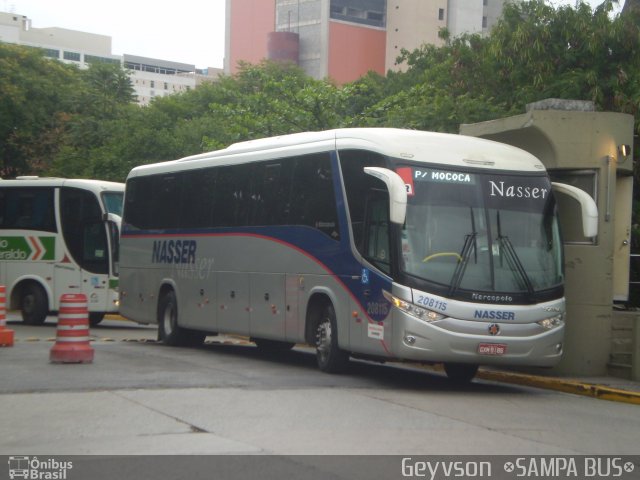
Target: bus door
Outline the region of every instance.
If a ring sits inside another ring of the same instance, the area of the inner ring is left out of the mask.
[[[370,353],[377,354],[383,353],[381,340],[390,344],[391,326],[386,324],[385,321],[390,311],[389,303],[383,296],[382,292],[385,282],[383,274],[391,275],[391,264],[389,206],[389,192],[371,189],[367,195],[365,211],[362,251],[363,256],[373,268],[365,264],[362,269],[360,277],[361,298],[366,312],[367,324],[361,331],[363,348]]]
[[[83,292],[87,295],[90,311],[99,311],[103,312],[107,310],[110,265],[111,261],[110,257],[107,224],[104,220],[98,198],[91,192],[73,188],[63,187],[60,192],[60,215],[63,236],[70,258],[66,258],[60,266],[58,274],[65,278],[56,287],[59,294]]]

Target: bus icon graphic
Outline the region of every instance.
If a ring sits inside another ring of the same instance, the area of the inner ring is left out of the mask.
[[[29,478],[29,456],[10,456],[8,460],[9,470],[9,475],[10,479],[21,478],[25,479]]]

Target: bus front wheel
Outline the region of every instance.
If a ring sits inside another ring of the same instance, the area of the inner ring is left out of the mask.
[[[335,309],[329,304],[324,308],[320,319],[317,325],[315,342],[317,363],[320,370],[329,373],[338,373],[344,371],[348,363],[349,357],[348,353],[340,349],[338,345],[337,331]]]
[[[173,346],[194,346],[203,343],[205,336],[202,332],[185,329],[179,326],[178,321],[178,307],[175,293],[171,290],[164,294],[160,301],[158,311],[158,339],[166,345]]]
[[[41,286],[35,283],[29,283],[22,289],[21,298],[21,311],[23,322],[30,325],[40,325],[44,323],[46,319],[48,311],[48,307],[47,294]]]

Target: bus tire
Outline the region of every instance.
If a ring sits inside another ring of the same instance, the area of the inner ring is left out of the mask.
[[[178,319],[178,307],[176,297],[174,291],[170,290],[163,295],[160,300],[158,310],[158,339],[164,344],[170,346],[195,346],[203,343],[205,336],[202,332],[185,329],[179,326]]]
[[[89,323],[91,327],[92,327],[96,326],[101,323],[105,316],[105,312],[89,312]]]
[[[323,308],[321,316],[316,326],[315,335],[316,356],[318,368],[322,371],[328,373],[339,373],[345,370],[348,364],[349,358],[349,353],[342,350],[338,347],[337,325],[335,311],[333,306],[329,303]]]
[[[451,381],[455,383],[462,384],[470,383],[475,376],[478,370],[479,366],[472,364],[448,363],[444,363],[444,369],[447,376]]]
[[[30,325],[40,325],[45,322],[48,312],[48,300],[47,295],[43,287],[36,283],[32,282],[25,285],[21,291],[20,301],[22,318],[24,323]]]

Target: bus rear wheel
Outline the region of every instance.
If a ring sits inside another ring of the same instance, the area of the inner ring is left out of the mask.
[[[339,373],[345,370],[348,364],[349,354],[339,348],[338,343],[335,309],[329,304],[324,308],[320,319],[317,325],[315,335],[316,356],[318,368],[323,372],[332,373]]]
[[[105,316],[105,312],[89,312],[89,323],[91,327],[92,327],[96,326],[101,323]]]
[[[30,325],[40,325],[45,322],[48,312],[48,306],[47,295],[44,289],[36,283],[29,283],[22,289],[21,296],[21,311],[23,322]]]
[[[473,364],[445,363],[444,366],[445,374],[446,372],[448,378],[455,383],[464,384],[471,382],[475,376],[478,370],[479,366]]]
[[[158,339],[167,346],[195,346],[203,343],[206,334],[201,332],[185,329],[179,326],[178,321],[178,307],[175,293],[171,290],[163,295],[160,301],[158,311]]]

